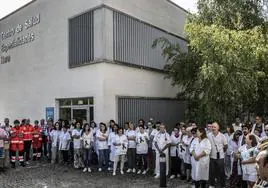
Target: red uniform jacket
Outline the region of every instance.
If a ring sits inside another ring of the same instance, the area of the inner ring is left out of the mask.
[[[32,142],[33,140],[32,145],[33,149],[37,149],[41,147],[42,145],[42,131],[40,127],[36,126],[33,128],[33,135]]]
[[[22,127],[17,126],[19,127],[15,127],[11,129],[10,134],[10,150],[13,151],[18,151],[16,150],[20,151],[24,150],[24,136]]]
[[[33,130],[34,130],[32,125],[25,125],[23,126],[22,126],[24,134],[24,141],[32,141],[33,136],[32,133],[33,135]]]

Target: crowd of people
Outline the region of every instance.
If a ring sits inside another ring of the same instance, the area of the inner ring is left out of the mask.
[[[123,126],[119,126],[113,119],[109,121],[108,125],[102,122],[97,124],[93,121],[89,123],[85,121],[74,120],[71,122],[60,120],[54,123],[52,119],[38,121],[36,120],[32,126],[29,119],[15,120],[11,126],[8,118],[5,119],[3,124],[0,129],[0,157],[3,161],[3,166],[15,168],[17,164],[24,166],[29,165],[31,160],[40,160],[44,158],[53,164],[68,165],[72,164],[73,168],[80,169],[83,173],[92,172],[92,166],[97,166],[97,171],[111,171],[114,176],[119,172],[120,174],[129,173],[134,173],[142,175],[149,173],[154,174],[155,179],[160,177],[160,156],[165,156],[166,162],[166,174],[171,179],[178,178],[193,184],[194,187],[215,187],[217,183],[222,187],[268,187],[268,149],[268,125],[265,126],[261,117],[257,115],[255,124],[248,123],[242,124],[238,117],[233,125],[227,125],[226,132],[221,132],[218,122],[211,122],[207,123],[206,127],[198,127],[195,122],[191,122],[186,124],[182,122],[175,125],[170,132],[162,122],[155,122],[151,119],[147,122],[140,119],[136,127],[133,122],[126,122]]]

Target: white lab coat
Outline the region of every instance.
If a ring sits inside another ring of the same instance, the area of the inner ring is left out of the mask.
[[[231,175],[233,171],[233,164],[235,160],[235,156],[238,152],[239,146],[240,145],[232,140],[230,140],[228,144],[228,151],[230,152],[231,158]],[[237,168],[238,174],[239,175],[243,174],[242,173],[242,171],[240,165],[240,161],[238,160]]]
[[[179,156],[181,160],[184,160],[186,149],[185,145],[183,144],[183,140],[186,139],[184,138],[188,136],[186,135],[182,135],[182,137],[180,141],[182,142],[179,144]]]
[[[176,154],[180,155],[179,154],[179,148],[180,150],[179,145],[181,138],[181,134],[177,139],[173,133],[171,136],[171,141],[170,152],[170,156],[172,157],[176,157]],[[171,146],[175,144],[176,144],[176,146]]]
[[[200,155],[203,151],[207,154],[198,160],[200,161],[195,161],[194,159],[194,165],[192,165],[192,178],[194,181],[207,180],[209,179],[209,166],[210,160],[211,144],[209,140],[209,139],[206,138],[200,141],[196,139],[192,143],[191,151],[193,148],[196,155]]]
[[[183,159],[184,163],[189,164],[191,164],[191,160],[190,153],[189,148],[190,150],[190,145],[194,138],[193,136],[191,137],[186,136],[184,137],[183,138],[183,143],[185,147],[185,153]]]
[[[108,139],[108,146],[110,146],[110,156],[109,157],[110,161],[114,161],[115,159],[115,146],[113,145],[113,141],[116,135],[114,132],[110,132]]]
[[[194,177],[196,173],[196,162],[194,158],[191,154],[192,152],[196,150],[196,147],[199,141],[200,140],[196,137],[195,137],[191,144],[189,149],[191,158],[191,164],[192,168],[191,172],[191,176]]]
[[[254,183],[254,180],[257,181],[257,174],[256,167],[255,163],[250,163],[252,164],[242,164],[243,178],[244,181],[253,181]],[[255,153],[255,147],[248,149],[246,144],[245,144],[239,148],[239,150],[241,154],[242,161],[247,160],[252,157],[254,157]]]

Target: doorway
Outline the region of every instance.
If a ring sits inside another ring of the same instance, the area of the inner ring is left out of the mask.
[[[59,118],[63,120],[67,120],[70,121],[74,119],[82,121],[86,121],[89,122],[94,120],[94,102],[93,97],[89,98],[85,98],[65,99],[60,99],[58,100],[59,104]]]

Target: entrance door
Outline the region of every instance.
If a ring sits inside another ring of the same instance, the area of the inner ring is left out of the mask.
[[[73,108],[72,111],[73,119],[79,120],[81,121],[86,120],[88,122],[90,118],[89,117],[89,108]]]

